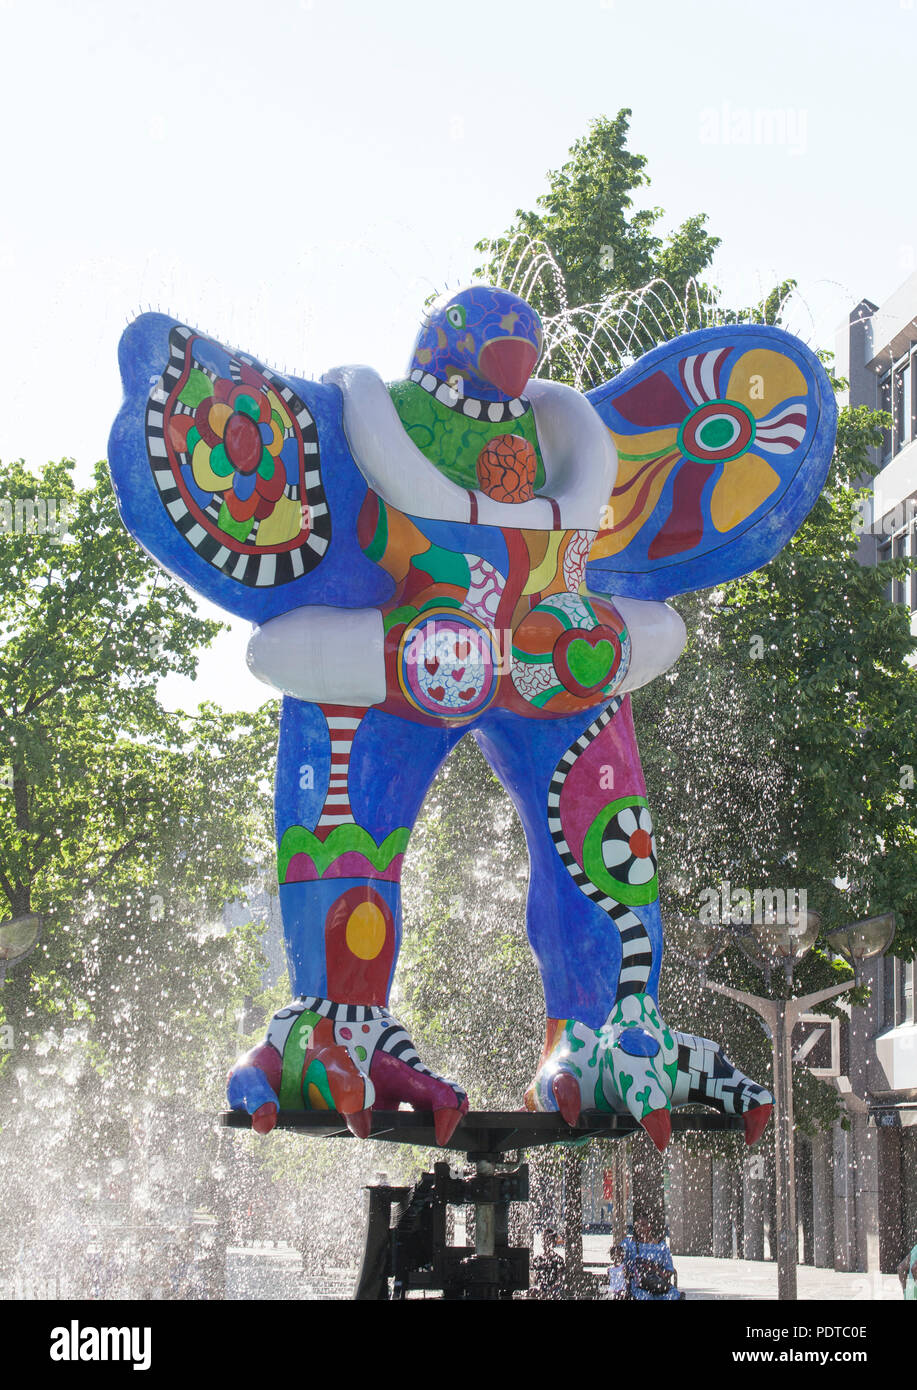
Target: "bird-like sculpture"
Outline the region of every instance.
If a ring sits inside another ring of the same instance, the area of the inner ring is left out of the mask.
[[[531,866],[526,925],[544,986],[548,1030],[540,1064],[523,1101],[531,1109],[559,1111],[573,1125],[583,1110],[631,1112],[661,1150],[669,1142],[671,1107],[698,1102],[743,1118],[748,1143],[762,1133],[774,1098],[730,1063],[715,1042],[670,1029],[656,1004],[663,942],[654,833],[628,695],[672,666],[684,646],[685,626],[665,599],[746,573],[774,556],[798,527],[822,488],[835,435],[834,397],[820,364],[804,345],[776,328],[752,325],[702,330],[659,347],[589,394],[533,376],[543,345],[536,311],[510,292],[478,284],[439,299],[427,312],[404,380],[387,384],[369,367],[339,367],[317,383],[285,377],[163,315],[143,315],[125,332],[120,351],[126,398],[110,439],[110,463],[124,522],[163,566],[215,602],[255,622],[247,659],[254,674],[284,694],[275,799],[280,896],[293,999],[230,1074],[229,1101],[267,1133],[282,1109],[335,1109],[364,1137],[374,1108],[432,1110],[438,1141],[446,1144],[469,1104],[463,1088],[428,1069],[388,1004],[402,933],[400,866],[425,795],[444,758],[470,732],[515,804],[527,836]]]

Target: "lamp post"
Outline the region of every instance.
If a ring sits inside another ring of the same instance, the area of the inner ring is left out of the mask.
[[[42,925],[42,919],[38,914],[29,913],[0,923],[0,987],[4,983],[7,969],[23,960],[37,944]]]
[[[729,937],[698,921],[688,924],[689,951],[698,968],[703,985],[752,1009],[762,1018],[771,1037],[775,1102],[775,1131],[778,1300],[797,1300],[797,1234],[791,1038],[800,1016],[859,983],[861,962],[883,952],[893,940],[895,919],[891,912],[837,929],[827,935],[827,941],[854,966],[855,979],[799,997],[790,997],[794,967],[814,945],[820,926],[819,914],[800,909],[793,919],[762,922],[737,935],[737,942],[744,953],[763,973],[769,987],[773,969],[783,967],[786,980],[786,996],[775,999],[762,997],[706,979],[706,966],[730,944]]]

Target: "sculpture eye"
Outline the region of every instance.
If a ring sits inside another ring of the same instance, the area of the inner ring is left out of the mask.
[[[459,305],[450,306],[446,311],[446,317],[451,326],[457,329],[461,329],[465,327],[466,321],[465,309]]]

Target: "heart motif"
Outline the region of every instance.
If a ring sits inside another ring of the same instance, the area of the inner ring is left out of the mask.
[[[466,702],[474,697],[475,693],[474,686],[465,690],[459,692],[459,699],[466,701]]]
[[[570,671],[576,681],[588,689],[601,684],[610,673],[614,660],[614,649],[609,641],[601,640],[593,647],[581,638],[571,643],[566,654]]]
[[[459,660],[465,660],[470,653],[471,649],[471,643],[466,640],[456,640],[454,644],[454,651],[455,657]]]
[[[452,678],[457,681],[461,680],[464,674],[465,668],[466,667],[462,666],[454,669],[451,673]]]
[[[555,669],[564,687],[572,693],[582,697],[593,695],[608,683],[619,667],[622,653],[620,639],[617,633],[608,625],[600,625],[590,630],[572,629],[564,632],[555,645],[552,656]]]
[[[426,669],[429,675],[434,675],[439,666],[439,661],[436,657],[431,659],[427,658],[424,663]]]
[[[437,701],[441,701],[445,696],[445,688],[441,685],[429,688],[428,693],[431,698]]]

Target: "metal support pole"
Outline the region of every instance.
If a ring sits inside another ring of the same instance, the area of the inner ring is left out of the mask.
[[[495,1249],[495,1209],[492,1203],[479,1202],[475,1204],[475,1252],[477,1256],[493,1257]],[[495,1163],[479,1158],[476,1162],[476,1172],[478,1177],[487,1178],[493,1177],[495,1170]]]
[[[854,981],[796,998],[779,1000],[767,999],[708,980],[703,973],[702,980],[707,988],[744,1004],[760,1015],[769,1028],[772,1042],[773,1074],[775,1101],[775,1152],[776,1168],[778,1300],[796,1301],[797,1295],[797,1241],[793,1115],[792,1054],[791,1042],[793,1030],[801,1014],[812,1010],[819,1004],[850,989]]]
[[[775,1113],[778,1300],[796,1301],[797,1297],[797,1239],[795,1185],[795,1158],[793,1122],[791,1035],[795,1019],[793,1010],[787,1008],[787,1001],[777,1001],[776,1024],[772,1031],[773,1074],[776,1102]]]

